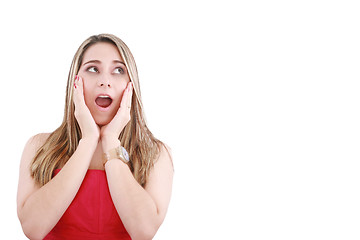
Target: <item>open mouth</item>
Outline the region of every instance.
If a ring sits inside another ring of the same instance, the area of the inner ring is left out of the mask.
[[[95,102],[99,107],[103,108],[107,108],[111,105],[112,101],[111,97],[106,95],[99,95],[95,100]]]

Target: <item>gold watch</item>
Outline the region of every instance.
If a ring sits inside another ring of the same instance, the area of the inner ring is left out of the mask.
[[[114,148],[103,154],[103,164],[105,167],[106,162],[112,159],[116,159],[115,158],[122,160],[124,163],[128,163],[129,161],[129,157],[128,153],[125,148],[119,145],[118,147]]]

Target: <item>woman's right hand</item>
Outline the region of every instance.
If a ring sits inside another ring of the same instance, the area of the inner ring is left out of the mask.
[[[100,129],[96,123],[95,122],[88,108],[85,103],[83,89],[83,80],[80,76],[76,76],[74,83],[74,88],[73,99],[75,106],[75,117],[80,127],[82,135],[82,139],[87,138],[94,138],[99,139],[100,133]]]

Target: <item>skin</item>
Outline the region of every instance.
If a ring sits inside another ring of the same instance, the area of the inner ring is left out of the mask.
[[[79,71],[79,78],[75,81],[74,92],[75,116],[81,129],[82,136],[77,149],[62,169],[52,180],[42,187],[38,186],[30,175],[29,167],[37,149],[42,145],[49,135],[48,133],[35,135],[26,144],[22,157],[20,168],[17,202],[18,215],[24,232],[30,239],[42,239],[55,226],[74,198],[88,169],[104,169],[106,173],[111,196],[118,213],[125,227],[132,239],[152,239],[165,217],[169,202],[172,188],[173,168],[170,156],[164,147],[160,150],[160,154],[149,176],[146,187],[142,188],[136,181],[127,165],[118,159],[111,159],[103,166],[101,157],[103,152],[112,149],[120,144],[117,137],[130,119],[132,88],[125,66],[119,63],[122,59],[117,49],[110,43],[96,43],[88,49],[84,55],[83,63]],[[108,111],[102,112],[93,104],[98,93],[107,93],[111,95],[113,101]],[[124,73],[120,71],[119,67],[123,67]],[[98,62],[86,63],[93,60]]]
[[[78,75],[83,80],[84,86],[83,90],[84,94],[85,103],[95,121],[99,126],[103,126],[109,123],[114,117],[120,106],[121,99],[126,88],[129,87],[130,79],[124,62],[117,49],[113,44],[100,42],[90,47],[85,53],[83,58],[83,62],[79,70]],[[107,112],[100,111],[96,105],[95,100],[98,94],[102,93],[109,94],[113,100],[110,108]],[[127,97],[125,101],[129,100]]]

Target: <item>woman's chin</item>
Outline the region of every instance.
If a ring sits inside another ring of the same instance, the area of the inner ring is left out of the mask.
[[[100,127],[101,127],[110,123],[113,118],[116,114],[116,112],[103,112],[99,113],[95,111],[96,112],[91,112],[94,120],[96,124]]]
[[[104,126],[111,122],[111,119],[97,119],[96,121],[95,119],[96,124],[100,127]]]

